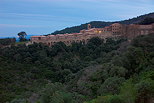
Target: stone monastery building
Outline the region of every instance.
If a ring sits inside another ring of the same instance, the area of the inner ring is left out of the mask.
[[[113,24],[109,26],[107,26],[103,28],[91,28],[91,26],[92,25],[88,24],[88,29],[86,30],[81,30],[80,33],[64,34],[51,35],[45,36],[32,36],[31,38],[31,42],[34,43],[43,43],[49,46],[51,46],[55,44],[57,42],[63,42],[67,45],[69,45],[73,42],[86,42],[93,37],[99,37],[103,39],[110,37],[120,37],[118,36],[125,37],[130,38],[130,39],[135,37],[139,35],[146,35],[152,33],[154,33],[154,24],[148,25],[144,25],[132,24],[128,25],[116,23]]]

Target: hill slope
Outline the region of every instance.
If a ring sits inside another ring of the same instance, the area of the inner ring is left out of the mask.
[[[89,40],[87,44],[81,43],[73,43],[72,45],[68,46],[61,42],[57,43],[51,47],[46,46],[42,44],[33,44],[28,46],[24,45],[12,46],[9,48],[0,48],[0,103],[152,103],[154,90],[154,41],[154,34],[147,35],[141,36],[135,38],[130,42],[123,38],[108,38],[104,43],[102,39],[97,37]]]
[[[118,22],[122,24],[132,24],[140,22],[146,18],[148,17],[153,18],[154,18],[154,13],[150,13],[148,14],[142,15],[135,18],[130,19],[121,21],[110,22],[100,21],[92,21],[88,23],[82,24],[78,26],[69,27],[62,30],[56,31],[51,34],[57,34],[72,33],[76,33],[81,31],[79,30],[86,29],[87,28],[87,24],[91,24],[93,28],[94,27],[99,28],[103,28],[103,27],[111,25],[113,23]]]

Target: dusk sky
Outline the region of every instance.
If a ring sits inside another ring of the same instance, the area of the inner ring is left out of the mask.
[[[24,31],[29,35],[37,34],[41,35],[51,33],[55,31],[55,30],[59,30],[64,29],[64,28],[78,25],[92,21],[114,21],[127,19],[149,13],[154,12],[154,0],[0,0],[0,37],[8,37],[17,36],[18,31],[19,32]]]

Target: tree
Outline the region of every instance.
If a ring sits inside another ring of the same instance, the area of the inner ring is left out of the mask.
[[[148,25],[154,23],[154,18],[153,18],[148,17],[143,20],[144,21],[139,22],[139,24],[144,25]]]
[[[23,32],[19,32],[18,34],[20,41],[26,41],[27,40],[26,37],[27,36],[26,32],[22,31]]]
[[[20,99],[15,99],[10,102],[11,103],[28,103],[28,101],[24,99],[22,99],[18,98]]]
[[[17,41],[16,40],[15,38],[3,38],[5,39],[0,39],[0,47],[3,46],[5,46],[13,44]]]
[[[123,84],[120,88],[120,94],[123,99],[124,99],[124,103],[135,103],[136,98],[137,94],[137,90],[134,84],[132,79],[127,80],[124,84],[123,82]]]
[[[48,83],[44,89],[43,94],[41,96],[41,101],[39,102],[44,103],[73,103],[73,99],[72,94],[66,91],[64,87],[61,83],[57,83],[53,84],[50,83],[49,85]]]
[[[98,94],[102,95],[113,94],[118,94],[120,90],[120,88],[119,88],[125,80],[124,78],[120,77],[121,78],[117,77],[111,77],[105,80],[105,81],[98,90],[98,92],[97,90]]]

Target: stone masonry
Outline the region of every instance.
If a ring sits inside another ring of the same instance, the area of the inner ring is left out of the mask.
[[[51,35],[45,36],[32,36],[31,39],[31,43],[43,43],[49,46],[51,46],[58,42],[63,42],[67,45],[69,45],[73,42],[86,42],[93,37],[99,37],[103,39],[110,37],[120,37],[118,36],[126,37],[130,39],[131,39],[139,35],[146,35],[152,33],[154,33],[154,24],[148,25],[142,25],[132,24],[128,25],[116,23],[113,24],[109,26],[107,26],[103,28],[91,28],[91,25],[89,24],[88,23],[87,30],[81,30],[80,33],[64,34]]]

